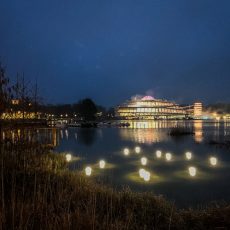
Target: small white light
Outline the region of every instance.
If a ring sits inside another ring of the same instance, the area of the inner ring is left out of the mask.
[[[141,151],[141,148],[138,146],[136,148],[135,146],[135,151],[138,155]]]
[[[216,166],[217,164],[217,158],[215,157],[210,157],[209,159],[210,163],[212,166]]]
[[[187,160],[191,160],[192,156],[192,153],[191,152],[187,152],[185,153]]]
[[[149,181],[150,179],[150,172],[146,171],[145,171],[143,180],[144,178],[145,181]]]
[[[189,167],[189,170],[188,168],[190,176],[194,177],[195,175],[196,177],[196,173],[197,171],[195,167]]]
[[[124,151],[123,151],[125,156],[128,156],[130,151],[129,150],[128,148],[125,148]]]
[[[156,156],[157,158],[161,158],[162,156],[162,152],[159,150],[156,151]]]
[[[104,160],[100,160],[99,162],[99,166],[101,169],[105,168],[105,164],[106,164]]]
[[[147,165],[147,158],[146,157],[142,157],[141,160],[141,164],[143,165]]]
[[[88,166],[88,167],[85,168],[85,174],[88,176],[90,176],[92,172],[92,168]]]
[[[142,169],[139,170],[139,176],[142,178],[144,178],[145,171],[146,170],[142,168]]]
[[[66,154],[65,158],[66,156],[66,161],[69,162],[72,160],[72,155],[70,154]]]
[[[172,154],[170,153],[166,153],[166,155],[165,156],[167,161],[171,161],[172,157]]]

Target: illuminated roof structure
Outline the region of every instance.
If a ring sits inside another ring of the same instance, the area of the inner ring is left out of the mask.
[[[144,96],[141,100],[145,101],[146,100],[153,100],[155,99],[151,96]]]

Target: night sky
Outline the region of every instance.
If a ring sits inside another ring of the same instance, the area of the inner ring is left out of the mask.
[[[37,78],[41,93],[47,103],[73,103],[84,97],[91,97],[99,104],[106,106],[116,105],[136,94],[150,94],[158,98],[170,99],[182,103],[189,103],[199,99],[205,103],[224,102],[230,102],[230,0],[224,0],[112,0],[35,0],[0,0],[0,59],[7,67],[9,75],[15,78],[17,72],[24,72],[26,78],[33,82]]]

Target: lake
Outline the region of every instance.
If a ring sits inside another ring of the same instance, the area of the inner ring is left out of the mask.
[[[211,140],[230,140],[230,122],[176,121],[130,121],[131,126],[128,128],[105,127],[99,128],[70,128],[57,130],[57,143],[56,151],[69,153],[73,155],[72,161],[68,164],[70,169],[84,172],[86,166],[92,167],[91,177],[104,182],[118,189],[129,186],[131,190],[141,192],[146,191],[150,191],[156,194],[161,194],[181,207],[204,205],[213,200],[223,200],[230,201],[230,149],[217,147],[207,143]],[[196,134],[176,137],[168,135],[170,128],[179,126],[192,128]],[[99,164],[99,160],[105,160],[105,168],[100,169]]]

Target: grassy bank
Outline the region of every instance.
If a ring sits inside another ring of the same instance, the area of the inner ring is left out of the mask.
[[[69,172],[66,168],[66,164],[64,156],[51,153],[49,149],[41,146],[35,143],[30,143],[21,141],[16,144],[8,143],[1,143],[0,165],[1,171],[0,181],[1,185],[0,193],[1,197],[0,206],[0,223],[1,229],[120,229],[210,229],[230,229],[230,204],[214,204],[206,208],[194,210],[190,209],[186,210],[180,210],[160,196],[156,196],[150,193],[136,193],[126,189],[122,191],[116,191],[103,185],[95,183],[85,176],[75,172]]]

